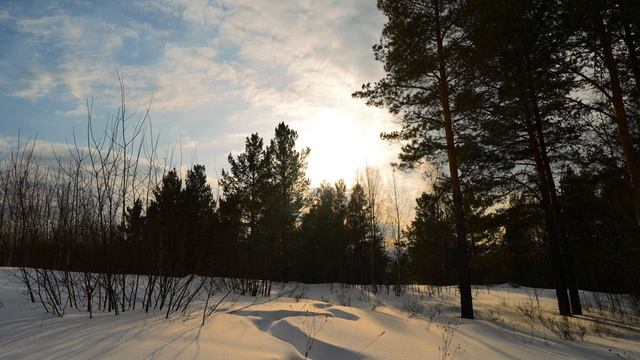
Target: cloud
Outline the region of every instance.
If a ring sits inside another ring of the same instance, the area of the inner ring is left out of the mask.
[[[170,45],[166,47],[161,61],[151,69],[141,71],[145,82],[152,85],[154,93],[154,109],[161,110],[174,110],[180,108],[188,108],[202,104],[220,101],[227,96],[226,92],[231,88],[237,79],[237,72],[232,66],[218,62],[215,50],[209,47],[182,47]]]
[[[212,28],[217,26],[224,14],[224,10],[219,2],[204,0],[150,0],[146,1],[139,1],[135,2],[135,6],[143,10],[158,12],[163,15],[180,19],[194,26],[199,27]]]
[[[135,31],[125,27],[114,26],[98,19],[91,19],[69,15],[63,11],[59,11],[54,15],[35,17],[21,17],[15,23],[12,28],[21,35],[21,42],[31,53],[28,59],[19,59],[33,63],[31,73],[23,79],[13,79],[14,89],[9,94],[35,101],[49,94],[56,87],[56,98],[64,100],[73,100],[84,103],[86,99],[95,89],[112,80],[115,67],[111,57],[112,52],[122,44],[123,38],[136,36]],[[20,63],[12,66],[19,67]]]
[[[59,15],[47,16],[35,18],[28,18],[20,19],[17,23],[17,27],[19,31],[33,35],[41,39],[54,39],[57,41],[63,41],[68,44],[80,42],[84,34],[82,25],[72,17],[60,13]]]
[[[219,27],[217,43],[232,44],[238,48],[234,63],[237,68],[252,69],[243,73],[242,85],[246,98],[258,106],[269,106],[282,115],[301,116],[311,108],[320,109],[326,107],[342,106],[353,103],[350,94],[363,83],[381,75],[381,67],[362,68],[358,63],[364,56],[372,63],[371,45],[376,41],[375,26],[359,29],[360,21],[354,21],[355,16],[366,18],[375,24],[382,24],[382,19],[371,5],[363,11],[363,2],[357,1],[346,2],[314,1],[266,3],[251,1],[227,2],[231,10]]]
[[[66,156],[69,152],[69,144],[60,142],[53,142],[40,139],[36,137],[21,137],[0,135],[0,160],[4,160],[8,159],[12,151],[30,150],[33,146],[34,153],[37,159],[45,161],[54,160],[55,156]],[[86,148],[80,147],[81,151]]]
[[[11,17],[7,9],[0,9],[0,23],[8,22],[11,18]]]
[[[183,20],[204,27],[214,27],[218,25],[223,14],[223,10],[206,0],[182,0],[177,2],[184,7],[182,14]]]
[[[25,98],[32,101],[35,101],[44,96],[48,95],[54,86],[54,77],[46,72],[36,72],[34,76],[28,83],[26,88],[20,89],[15,91],[11,94],[12,96]]]

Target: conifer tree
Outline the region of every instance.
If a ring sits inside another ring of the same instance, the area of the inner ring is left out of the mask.
[[[455,233],[451,213],[451,207],[447,200],[446,191],[442,183],[434,184],[434,190],[430,193],[423,193],[416,201],[416,214],[407,231],[409,257],[410,261],[410,269],[417,281],[438,285],[445,285],[455,281],[454,249]]]
[[[159,248],[159,269],[162,274],[178,274],[182,272],[181,266],[183,263],[184,256],[182,222],[179,221],[182,208],[181,195],[182,181],[179,177],[175,169],[172,169],[162,177],[161,183],[153,190],[154,198],[150,204],[148,211],[148,227],[151,231],[147,232],[150,238],[156,241]]]
[[[300,255],[304,260],[305,266],[303,271],[312,282],[319,282],[336,281],[336,261],[340,252],[345,250],[340,248],[336,238],[332,237],[337,225],[335,222],[335,216],[333,209],[335,198],[335,192],[333,188],[330,184],[323,182],[318,189],[315,190],[311,198],[311,203],[308,212],[303,216],[302,227],[302,244],[303,250]]]
[[[184,189],[182,193],[182,204],[184,211],[179,215],[184,219],[185,225],[185,244],[186,252],[184,268],[192,272],[208,270],[204,268],[206,262],[211,265],[214,232],[215,218],[215,210],[216,206],[210,186],[207,181],[204,165],[194,165],[187,173]],[[208,260],[205,256],[209,256]]]
[[[346,218],[346,224],[348,240],[348,245],[352,278],[351,282],[362,283],[368,280],[368,269],[366,266],[366,237],[369,225],[368,222],[366,208],[367,207],[366,196],[363,187],[357,182],[353,187],[347,207]]]
[[[134,200],[133,206],[127,207],[125,216],[126,224],[126,240],[129,244],[134,245],[139,245],[142,239],[144,229],[145,217],[143,213],[143,207],[141,199],[138,198]]]
[[[506,178],[526,183],[526,169],[532,164],[536,174],[535,179],[544,212],[559,311],[562,315],[581,314],[581,309],[568,240],[562,230],[560,207],[554,176],[554,160],[568,153],[578,140],[579,132],[566,99],[576,85],[570,72],[570,65],[565,58],[566,48],[568,41],[566,33],[560,30],[558,14],[559,9],[554,2],[540,1],[513,1],[506,4],[477,0],[467,8],[464,29],[472,45],[465,62],[477,70],[476,74],[492,89],[484,107],[489,115],[479,120],[489,129],[487,140],[502,161],[520,164]]]
[[[619,145],[629,177],[629,182],[635,206],[636,221],[640,227],[640,151],[637,146],[640,139],[640,118],[637,113],[637,91],[640,87],[640,63],[637,55],[640,30],[637,19],[640,14],[640,8],[636,2],[626,0],[614,1],[592,0],[585,1],[567,0],[562,2],[565,15],[565,30],[570,34],[574,50],[571,54],[579,68],[576,72],[586,88],[596,94],[582,103],[589,109],[593,110],[610,119],[616,130]],[[602,105],[602,98],[606,99]],[[636,90],[635,100],[633,94]]]
[[[337,281],[346,282],[349,274],[347,265],[348,257],[347,248],[348,244],[346,226],[346,218],[348,201],[347,194],[346,185],[344,181],[341,179],[334,184],[333,203],[332,202],[333,225],[332,238],[336,248],[335,247],[333,255],[335,258],[333,272],[337,278]]]
[[[366,84],[353,96],[365,99],[369,105],[386,107],[403,121],[402,131],[385,134],[387,139],[404,141],[401,159],[408,166],[429,159],[439,164],[446,163],[449,172],[457,239],[457,254],[461,312],[462,318],[474,318],[468,261],[468,242],[466,232],[463,195],[459,171],[457,137],[464,128],[460,123],[453,99],[464,89],[459,86],[462,75],[455,66],[462,41],[461,32],[456,23],[460,2],[447,0],[423,0],[419,1],[397,0],[378,0],[378,7],[388,18],[382,32],[380,44],[374,46],[375,57],[384,64],[386,77],[374,84]]]
[[[272,253],[269,248],[269,244],[264,233],[263,222],[265,214],[266,198],[270,193],[269,189],[271,180],[270,155],[265,148],[263,139],[256,133],[246,138],[245,151],[235,157],[231,153],[228,158],[230,166],[229,172],[223,170],[220,182],[225,198],[232,199],[237,204],[240,217],[239,227],[236,232],[237,241],[246,257],[244,268],[245,276],[264,276],[267,271],[266,262],[270,260],[266,257]]]
[[[134,200],[133,205],[126,208],[125,219],[125,242],[128,256],[132,256],[128,259],[133,262],[130,266],[132,265],[136,272],[140,272],[143,267],[149,264],[140,255],[144,247],[143,241],[146,222],[146,218],[143,212],[144,208],[141,199],[138,198]]]
[[[278,272],[282,279],[287,279],[291,260],[291,249],[296,236],[295,232],[305,200],[309,185],[309,181],[306,177],[306,159],[309,153],[309,148],[296,150],[297,133],[282,121],[275,129],[275,134],[267,150],[269,154],[271,177],[271,201],[267,213],[272,220],[268,225],[274,237],[275,254],[280,268]]]

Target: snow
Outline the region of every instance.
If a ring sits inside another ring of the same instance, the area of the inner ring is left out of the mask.
[[[582,339],[567,340],[551,331],[539,321],[528,321],[522,311],[536,309],[538,315],[551,323],[562,323],[562,317],[555,315],[555,300],[549,289],[514,288],[508,285],[474,288],[474,302],[477,320],[467,320],[458,318],[457,291],[451,287],[410,287],[399,297],[387,293],[385,287],[375,295],[370,290],[335,284],[285,284],[293,297],[254,298],[237,296],[221,305],[220,309],[201,326],[203,300],[191,305],[190,315],[164,319],[164,312],[145,313],[139,310],[116,314],[96,312],[91,320],[86,313],[69,311],[61,318],[45,313],[40,305],[30,303],[17,283],[8,276],[0,275],[0,359],[88,359],[303,359],[306,352],[311,359],[619,359],[634,359],[640,356],[640,327],[635,317],[619,318],[592,309],[584,316],[571,319],[572,329],[586,329]],[[442,350],[446,340],[451,342],[445,357]],[[593,294],[583,291],[585,299]]]

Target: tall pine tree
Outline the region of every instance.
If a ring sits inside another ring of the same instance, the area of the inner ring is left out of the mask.
[[[309,148],[297,150],[296,145],[298,134],[283,122],[278,125],[275,130],[275,135],[268,148],[271,172],[271,199],[270,208],[267,213],[273,221],[269,225],[274,236],[276,256],[278,263],[276,271],[282,279],[287,279],[291,262],[291,249],[296,239],[296,228],[300,219],[302,209],[304,205],[310,181],[306,177],[306,159],[309,153]]]
[[[465,224],[464,203],[460,178],[456,137],[461,130],[462,124],[453,125],[457,118],[452,100],[463,89],[458,87],[460,76],[455,66],[462,39],[460,29],[455,25],[460,2],[451,0],[378,0],[378,7],[387,17],[387,22],[384,26],[380,43],[374,47],[375,58],[384,64],[386,77],[374,84],[366,84],[354,96],[365,99],[369,105],[384,106],[402,119],[402,131],[387,134],[386,139],[405,141],[401,158],[406,163],[414,163],[429,160],[447,164],[453,200],[453,210],[456,227],[458,276],[460,293],[461,314],[462,318],[473,318],[473,309],[468,254],[468,243]]]

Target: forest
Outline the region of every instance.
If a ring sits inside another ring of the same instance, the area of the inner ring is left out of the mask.
[[[123,309],[135,296],[124,274],[136,274],[147,283],[143,302],[150,306],[154,286],[176,298],[187,295],[175,279],[197,275],[233,279],[234,289],[244,294],[269,296],[273,282],[338,283],[372,285],[375,290],[400,295],[407,284],[459,285],[462,318],[474,318],[471,284],[502,284],[554,288],[561,316],[583,313],[578,289],[630,294],[640,310],[640,29],[640,2],[621,0],[496,1],[486,0],[450,0],[408,1],[378,0],[377,5],[387,20],[372,54],[384,67],[384,78],[365,84],[350,96],[392,113],[400,128],[381,134],[383,140],[402,145],[393,174],[429,165],[431,184],[416,201],[415,219],[400,219],[396,179],[382,179],[380,169],[364,166],[354,184],[325,182],[313,189],[306,174],[309,149],[298,142],[298,133],[282,121],[269,139],[255,133],[246,137],[243,152],[228,154],[228,165],[218,174],[200,164],[184,165],[174,150],[163,156],[151,118],[152,106],[136,117],[128,111],[124,80],[119,79],[122,95],[118,109],[106,122],[95,121],[89,101],[85,133],[70,134],[65,152],[43,150],[35,138],[23,140],[0,162],[0,265],[20,268],[32,302],[38,295],[34,283],[53,290],[47,270],[84,273],[83,291],[91,298],[93,290],[102,288],[108,308]],[[37,279],[26,268],[42,269]]]

